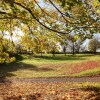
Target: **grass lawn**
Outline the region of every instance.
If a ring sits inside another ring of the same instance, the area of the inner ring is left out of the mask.
[[[58,54],[54,57],[50,54],[46,55],[42,56],[44,57],[35,56],[35,57],[27,55],[19,55],[17,58],[19,59],[15,62],[7,65],[0,65],[0,76],[13,77],[24,78],[41,77],[50,77],[67,76],[82,76],[89,75],[100,74],[100,55],[84,54],[78,54],[74,56],[70,55],[65,56],[62,54]]]

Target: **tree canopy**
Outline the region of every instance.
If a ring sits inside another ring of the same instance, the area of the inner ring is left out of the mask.
[[[8,32],[10,37],[10,43],[12,46],[13,47],[8,49],[16,50],[15,45],[12,37],[17,27],[18,30],[18,28],[23,32],[24,36],[20,38],[22,39],[20,42],[24,47],[27,50],[31,49],[30,48],[35,51],[38,52],[38,49],[41,53],[45,50],[50,50],[55,51],[58,42],[63,43],[67,40],[66,39],[71,41],[74,43],[73,44],[78,41],[76,40],[83,41],[87,38],[92,38],[93,34],[96,33],[100,33],[100,1],[98,0],[1,0],[0,3],[0,33],[3,35],[5,35],[7,31]],[[1,42],[0,48],[0,52],[3,51],[2,43]]]
[[[1,15],[1,19],[10,19],[17,20],[17,22],[20,21],[20,23],[24,23],[29,22],[29,21],[34,23],[34,24],[38,22],[39,24],[48,29],[55,32],[64,34],[72,32],[75,29],[77,31],[89,30],[91,33],[95,31],[98,32],[100,31],[100,25],[99,27],[100,19],[100,2],[97,0],[77,0],[54,0],[56,1],[50,0],[45,0],[44,3],[45,5],[48,5],[48,9],[47,7],[42,7],[38,0],[2,0],[0,4],[1,4],[1,12],[0,10]]]

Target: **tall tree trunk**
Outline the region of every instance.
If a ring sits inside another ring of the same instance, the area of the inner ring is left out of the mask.
[[[66,47],[64,45],[63,51],[66,57]]]
[[[96,55],[96,48],[95,46],[94,55]]]
[[[76,53],[80,53],[80,48],[78,48],[78,52]]]
[[[75,48],[74,43],[73,41],[72,53],[74,56],[75,54]]]
[[[52,54],[53,52],[53,56],[55,56],[55,50],[53,48]]]

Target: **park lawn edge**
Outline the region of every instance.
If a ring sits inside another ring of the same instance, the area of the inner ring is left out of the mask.
[[[84,76],[90,76],[95,75],[93,76],[100,74],[100,66],[99,68],[95,68],[90,70],[86,70],[79,73],[73,74],[70,76],[75,76],[79,77]]]

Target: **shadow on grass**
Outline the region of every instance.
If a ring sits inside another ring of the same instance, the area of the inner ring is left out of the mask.
[[[33,58],[33,56],[28,54],[17,54],[13,56],[15,57],[17,62],[20,61],[24,60],[25,59],[29,59]]]
[[[54,70],[50,68],[46,68],[44,67],[40,68],[34,65],[22,63],[23,62],[15,62],[8,64],[0,65],[0,77],[3,79],[7,77],[9,77],[16,76],[11,72],[15,72],[21,70],[28,70],[34,71],[45,72]]]
[[[17,54],[16,56],[15,54],[15,57],[17,61],[21,61],[25,59],[22,55]]]
[[[41,59],[48,60],[54,60],[63,61],[72,60],[70,61],[74,60],[76,61],[77,60],[84,60],[86,59],[81,57],[83,56],[79,56],[73,55],[75,56],[71,55],[63,56],[64,55],[58,56],[59,55],[55,56],[41,56],[43,57],[39,56],[34,56],[34,58],[36,58],[38,60],[43,60]]]
[[[76,55],[81,58],[82,57],[91,57],[96,55],[93,54],[78,54],[80,55]]]

